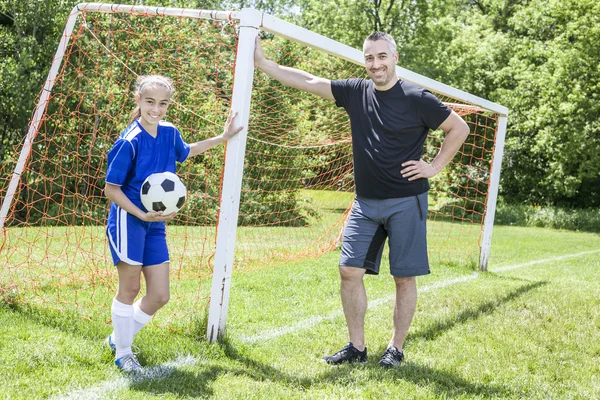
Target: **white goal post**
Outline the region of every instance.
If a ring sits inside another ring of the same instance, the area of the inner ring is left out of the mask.
[[[19,157],[0,209],[0,229],[3,229],[6,220],[30,152],[32,144],[46,110],[52,90],[77,19],[82,12],[121,13],[136,15],[155,15],[214,20],[227,22],[236,21],[238,29],[238,45],[235,60],[234,82],[231,101],[231,107],[238,112],[239,123],[245,127],[238,135],[228,141],[225,160],[216,239],[207,331],[207,339],[212,343],[224,337],[228,311],[242,184],[254,74],[254,57],[255,39],[262,30],[304,45],[358,65],[363,65],[363,56],[361,51],[342,44],[315,33],[254,9],[246,8],[240,11],[219,11],[128,5],[89,3],[81,3],[74,8],[69,17],[46,81],[39,98]],[[397,66],[398,77],[436,92],[468,103],[498,116],[495,140],[480,243],[479,268],[486,271],[489,257],[508,114],[507,108]]]
[[[240,111],[246,122],[248,109],[240,107],[250,107],[244,95],[236,95],[239,90],[252,90],[252,74],[247,71],[253,71],[253,55],[255,39],[260,29],[336,56],[359,65],[364,63],[362,52],[313,32],[253,9],[244,9],[240,12],[233,12],[231,17],[240,21],[239,50],[236,66],[236,84],[234,88],[234,107]],[[224,336],[227,315],[236,231],[237,209],[239,202],[243,163],[243,158],[238,156],[243,150],[244,134],[235,143],[235,155],[228,152],[224,180],[224,188],[229,188],[226,197],[224,191],[218,235],[207,334],[209,340],[213,342]],[[440,93],[465,101],[482,108],[499,114],[499,118],[490,183],[487,200],[481,246],[479,266],[482,271],[486,270],[489,257],[500,173],[505,137],[508,112],[507,108],[397,66],[398,77]]]

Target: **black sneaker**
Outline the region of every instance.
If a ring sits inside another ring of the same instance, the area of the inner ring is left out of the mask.
[[[383,367],[395,367],[399,366],[402,361],[404,360],[404,356],[403,352],[399,350],[396,347],[392,346],[385,351],[380,360],[379,365]]]
[[[355,348],[351,342],[342,349],[331,356],[324,357],[323,360],[327,363],[336,365],[344,363],[367,363],[368,359],[367,354],[367,347],[362,352]]]

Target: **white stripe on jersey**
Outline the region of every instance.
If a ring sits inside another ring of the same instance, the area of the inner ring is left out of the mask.
[[[159,123],[159,125],[167,127],[171,127],[174,128],[175,126],[170,122],[162,120],[160,120]]]
[[[121,254],[120,243],[120,213],[119,211],[120,209],[117,205],[116,220],[116,236],[115,241],[116,239],[116,244],[115,249],[118,254]]]
[[[119,207],[118,210],[118,226],[117,230],[118,230],[119,242],[118,244],[119,246],[118,251],[126,257],[128,256],[127,249],[128,242],[127,237],[127,212]]]
[[[133,160],[136,156],[135,152],[135,148],[131,142],[134,138],[138,136],[142,131],[140,127],[136,124],[131,126],[130,130],[126,132],[124,132],[122,139],[128,142],[132,148],[134,154],[132,158]]]
[[[116,221],[117,231],[116,233],[117,237],[113,238],[110,232],[108,236],[112,247],[118,255],[120,260],[127,263],[131,265],[142,265],[142,263],[129,259],[127,252],[128,247],[127,232],[127,212],[118,206],[117,205]]]
[[[127,132],[125,132],[122,138],[125,140],[130,141],[142,132],[140,127],[136,124],[137,125],[132,125],[132,128]]]

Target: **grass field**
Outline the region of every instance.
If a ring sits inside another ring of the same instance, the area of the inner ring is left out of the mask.
[[[110,315],[106,308],[114,295],[118,283],[116,271],[112,264],[104,227],[101,223],[93,225],[47,226],[43,224],[28,226],[13,226],[3,231],[0,239],[0,285],[0,297],[10,303],[19,303],[70,315],[71,319],[84,319],[89,321],[109,323]],[[243,226],[238,228],[234,260],[234,271],[238,273],[274,268],[304,260],[314,260],[336,247],[347,209],[352,204],[353,194],[339,191],[303,190],[300,197],[316,212],[309,215],[307,224],[299,226]],[[202,311],[209,304],[212,269],[214,265],[216,226],[195,226],[176,221],[168,226],[168,239],[171,258],[171,302],[153,321],[154,325],[171,329],[189,331],[202,330]],[[433,263],[474,263],[479,253],[478,243],[482,227],[478,224],[433,220],[428,224],[429,255]]]
[[[104,322],[90,322],[44,308],[0,305],[0,399],[107,399],[198,398],[257,399],[369,399],[390,398],[415,399],[600,399],[600,235],[541,228],[495,227],[489,273],[476,272],[471,265],[432,265],[432,274],[419,279],[420,294],[417,313],[405,345],[406,361],[398,370],[383,370],[376,365],[391,335],[392,282],[387,273],[366,279],[370,305],[365,326],[370,359],[368,365],[332,367],[320,362],[320,358],[339,349],[348,340],[339,297],[339,281],[336,267],[339,254],[335,251],[315,260],[233,275],[227,341],[217,346],[204,341],[204,332],[190,334],[149,326],[136,337],[140,360],[146,367],[145,375],[132,379],[120,374],[112,364],[112,357],[100,345],[112,328]]]

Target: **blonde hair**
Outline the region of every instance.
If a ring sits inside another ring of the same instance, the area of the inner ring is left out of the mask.
[[[159,86],[165,87],[169,92],[171,98],[175,93],[172,80],[170,78],[160,75],[144,75],[138,77],[135,82],[135,87],[134,94],[140,97],[142,96],[143,92],[150,88],[155,88]],[[140,117],[141,115],[140,107],[136,105],[131,114],[129,123],[131,123]]]

